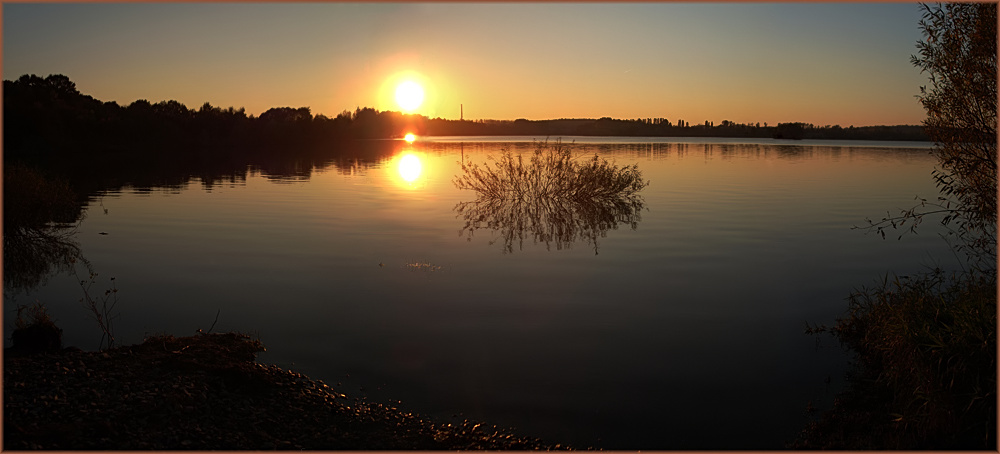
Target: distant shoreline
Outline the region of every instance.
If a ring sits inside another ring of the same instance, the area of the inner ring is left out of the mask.
[[[194,110],[174,100],[153,103],[140,99],[126,106],[99,100],[79,92],[68,77],[54,74],[44,78],[33,75],[23,75],[15,81],[4,80],[5,156],[45,155],[48,160],[56,156],[115,153],[130,154],[137,149],[168,154],[230,155],[247,153],[282,154],[289,149],[323,149],[351,139],[399,138],[411,133],[420,136],[636,137],[787,140],[799,143],[804,140],[927,141],[928,137],[920,125],[846,127],[795,122],[772,125],[765,123],[740,123],[724,120],[717,125],[712,120],[694,124],[679,118],[591,119],[517,120],[451,120],[365,107],[343,112],[333,118],[313,114],[309,107],[274,107],[255,117],[241,108],[213,106],[207,102]]]
[[[799,140],[746,137],[646,136],[618,136],[610,135],[604,136],[582,135],[477,135],[433,135],[418,137],[418,141],[446,143],[473,142],[483,143],[494,142],[505,142],[509,143],[546,141],[553,142],[558,140],[565,144],[607,144],[611,143],[660,144],[736,144],[786,145],[813,146],[835,146],[841,144],[851,146],[931,148],[934,143],[928,140],[915,141],[899,140],[822,139],[807,139]],[[382,140],[403,140],[400,138]]]

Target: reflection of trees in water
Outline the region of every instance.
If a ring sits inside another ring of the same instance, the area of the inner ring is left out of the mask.
[[[65,181],[46,176],[34,169],[18,164],[9,164],[4,170],[3,281],[5,292],[33,289],[41,285],[49,275],[62,271],[68,271],[78,259],[82,258],[80,247],[72,238],[76,231],[70,225],[80,217],[80,206],[73,192]]]
[[[82,259],[81,248],[72,238],[76,230],[66,227],[29,227],[25,226],[13,227],[5,226],[3,240],[3,287],[5,292],[27,291],[41,286],[50,275],[71,270],[75,263]]]
[[[558,142],[554,145],[539,144],[532,156],[527,160],[504,149],[492,167],[489,163],[482,166],[472,163],[462,163],[463,174],[455,179],[455,187],[477,191],[477,200],[458,203],[454,209],[465,221],[462,231],[470,240],[476,229],[487,228],[497,232],[504,243],[504,252],[513,252],[515,242],[521,250],[525,239],[530,238],[536,243],[543,242],[549,250],[553,244],[560,250],[580,239],[587,240],[598,253],[598,238],[606,236],[608,230],[617,229],[619,224],[626,224],[633,230],[637,228],[644,202],[638,194],[649,182],[643,181],[637,165],[618,167],[596,156],[586,162],[573,159],[569,150]]]

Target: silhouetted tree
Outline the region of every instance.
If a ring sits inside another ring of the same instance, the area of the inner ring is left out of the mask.
[[[77,91],[76,86],[66,75],[51,75],[45,78],[45,83],[56,93],[67,98],[71,98],[81,94]]]
[[[920,99],[929,115],[923,124],[933,141],[939,167],[932,174],[943,195],[935,202],[921,201],[920,205],[868,225],[884,236],[884,229],[908,224],[912,233],[925,215],[942,214],[943,224],[952,226],[960,241],[958,248],[966,251],[971,263],[952,275],[940,269],[890,280],[887,276],[880,285],[851,293],[847,314],[830,331],[857,354],[849,393],[837,399],[843,404],[832,419],[823,418],[818,432],[806,433],[804,445],[792,449],[960,449],[996,450],[996,276],[996,127],[997,3],[955,3],[931,6],[921,5],[924,12],[920,25],[925,38],[916,45],[920,53],[911,62],[929,75],[930,86],[920,88]],[[851,436],[846,438],[844,422],[851,425]],[[832,421],[836,427],[824,435]]]
[[[279,108],[271,108],[260,115],[259,120],[266,122],[304,122],[312,119],[310,108],[306,107],[295,108],[287,107],[281,107]]]
[[[794,139],[792,140],[802,139],[805,132],[806,126],[804,123],[796,122],[798,123],[779,123],[776,128],[774,138],[779,139]]]
[[[930,87],[921,87],[920,99],[928,114],[923,126],[935,144],[933,153],[937,156],[939,168],[935,169],[933,176],[942,194],[933,203],[921,198],[921,204],[894,216],[889,214],[877,222],[867,220],[869,229],[874,229],[884,237],[886,229],[908,225],[913,233],[925,215],[944,214],[941,224],[957,226],[952,230],[960,240],[957,246],[978,266],[991,274],[996,267],[997,117],[996,3],[951,3],[932,7],[923,4],[924,16],[920,23],[925,39],[917,44],[919,54],[910,60],[930,76]]]
[[[936,143],[935,152],[941,168],[934,171],[934,178],[944,194],[955,199],[948,207],[954,207],[946,222],[958,220],[960,231],[968,234],[973,249],[988,252],[995,259],[995,238],[997,207],[997,5],[993,3],[949,3],[932,7],[923,4],[924,13],[920,25],[926,40],[918,42],[919,55],[912,57],[912,63],[930,76],[930,87],[921,87],[920,100],[929,115],[924,122],[929,137]]]

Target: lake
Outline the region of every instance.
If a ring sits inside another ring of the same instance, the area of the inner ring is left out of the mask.
[[[180,184],[123,188],[92,194],[74,238],[98,275],[91,291],[102,293],[114,276],[119,298],[118,342],[135,343],[152,334],[188,335],[215,324],[214,331],[238,330],[258,336],[269,349],[259,358],[327,382],[349,396],[396,403],[402,408],[448,421],[470,419],[516,428],[519,433],[557,443],[613,449],[782,449],[808,421],[807,404],[826,409],[843,386],[850,356],[831,337],[804,335],[806,324],[831,324],[845,312],[847,294],[892,272],[902,275],[958,265],[933,218],[925,220],[918,234],[884,239],[851,227],[913,205],[915,195],[931,199],[938,195],[931,176],[935,161],[925,143],[658,138],[561,138],[579,161],[598,155],[621,166],[636,164],[649,184],[640,193],[642,207],[624,219],[588,232],[573,232],[555,239],[533,235],[529,220],[509,217],[470,231],[456,205],[476,199],[476,192],[455,188],[462,162],[483,164],[506,148],[529,156],[543,137],[431,137],[410,143],[400,140],[357,143],[316,162],[289,162],[279,170],[252,165],[224,178],[179,174]],[[101,334],[80,303],[81,287],[73,274],[59,272],[38,289],[5,296],[8,321],[16,304],[43,301],[64,331],[64,344],[97,349]]]

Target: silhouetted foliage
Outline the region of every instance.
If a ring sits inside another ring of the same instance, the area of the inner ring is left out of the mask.
[[[4,167],[3,280],[5,292],[33,289],[42,284],[47,276],[56,271],[65,271],[71,268],[74,261],[81,256],[80,246],[71,239],[75,231],[66,225],[75,221],[80,215],[81,207],[66,182],[45,177],[37,171],[18,164],[12,164]]]
[[[997,5],[993,3],[949,3],[935,7],[923,6],[925,12],[920,25],[927,40],[918,43],[919,55],[912,58],[912,63],[930,75],[930,87],[921,87],[920,99],[928,114],[924,124],[930,137],[936,143],[935,152],[941,169],[934,171],[934,178],[945,196],[955,198],[948,201],[954,208],[946,221],[957,220],[960,232],[965,232],[967,242],[974,250],[986,253],[995,262],[997,201]]]
[[[470,240],[475,230],[485,228],[498,232],[504,243],[504,252],[512,252],[515,242],[521,250],[525,240],[530,237],[535,243],[543,242],[549,249],[553,243],[559,251],[581,238],[592,244],[598,254],[598,238],[606,236],[608,230],[617,228],[619,224],[629,225],[633,230],[637,228],[644,202],[638,194],[649,182],[643,181],[637,166],[618,167],[596,156],[584,163],[574,159],[568,148],[558,142],[553,145],[541,142],[527,162],[521,155],[514,156],[509,149],[504,149],[493,166],[462,162],[463,173],[453,181],[457,188],[477,191],[476,201],[458,203],[454,209],[466,221],[462,231]]]
[[[779,123],[776,128],[774,138],[779,139],[801,140],[803,138],[805,131],[805,123]]]
[[[912,57],[912,63],[930,75],[930,87],[921,87],[920,100],[929,114],[924,123],[927,134],[936,142],[933,153],[937,156],[939,167],[932,174],[942,194],[934,201],[920,198],[920,204],[895,216],[889,214],[877,222],[867,220],[869,229],[873,229],[884,237],[886,229],[907,226],[913,233],[925,215],[943,214],[942,224],[954,226],[953,232],[959,239],[957,247],[965,252],[973,264],[991,274],[996,266],[997,116],[996,3],[952,3],[933,7],[922,5],[925,12],[920,24],[926,40],[916,43],[920,54]]]
[[[37,303],[25,306],[18,305],[14,327],[11,337],[11,349],[5,353],[17,355],[23,354],[56,353],[62,348],[62,330],[54,324],[44,305]]]
[[[820,327],[809,332],[830,332],[857,353],[849,377],[848,388],[819,420],[812,422],[789,448],[796,449],[871,450],[996,450],[996,275],[964,273],[950,276],[939,269],[924,275],[885,278],[874,287],[857,290],[849,296],[847,315],[832,328]]]
[[[44,284],[48,276],[58,272],[69,271],[82,253],[79,244],[72,239],[75,232],[69,228],[43,227],[39,228],[19,227],[9,229],[5,227],[3,242],[3,276],[4,292],[16,292],[34,289]]]
[[[80,214],[80,208],[75,194],[66,181],[43,175],[40,171],[18,163],[12,163],[4,166],[3,195],[4,227],[20,226],[41,227],[51,223],[66,224],[74,222]]]
[[[920,23],[925,39],[917,44],[919,52],[911,61],[930,75],[930,87],[921,87],[920,99],[929,115],[923,125],[934,142],[939,168],[932,174],[943,195],[934,203],[921,199],[922,204],[876,222],[868,221],[869,227],[885,237],[885,229],[908,225],[912,233],[925,215],[939,214],[961,241],[956,247],[967,252],[969,266],[950,276],[938,269],[921,275],[883,280],[879,285],[854,292],[849,299],[848,316],[831,329],[838,339],[857,353],[850,390],[823,419],[808,428],[794,448],[875,449],[961,449],[996,450],[996,307],[997,303],[996,238],[997,145],[996,128],[997,5],[993,3],[953,3],[933,6],[921,5],[925,13]],[[845,437],[845,425],[861,429]]]

